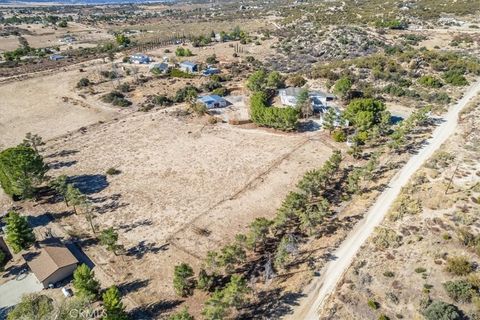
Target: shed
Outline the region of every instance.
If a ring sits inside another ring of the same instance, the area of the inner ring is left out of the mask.
[[[50,59],[50,60],[54,61],[58,61],[63,59],[66,58],[62,55],[56,54],[54,54],[49,57]]]
[[[147,64],[151,62],[151,61],[150,57],[144,54],[138,53],[133,55],[130,58],[130,62],[137,64]]]
[[[197,64],[193,62],[186,61],[179,64],[181,70],[188,73],[193,73],[198,71],[198,64]]]
[[[206,109],[221,108],[226,107],[228,104],[227,100],[224,99],[224,98],[217,95],[205,95],[207,96],[202,96],[198,98],[198,102],[203,104],[208,108]]]
[[[23,254],[23,257],[26,262],[39,281],[46,289],[50,284],[54,284],[72,275],[77,266],[78,261],[68,248],[58,241],[44,246],[37,250]]]
[[[170,70],[170,66],[167,63],[163,62],[161,63],[157,63],[151,64],[149,67],[149,69],[152,73],[153,69],[157,69],[160,73],[165,74]]]

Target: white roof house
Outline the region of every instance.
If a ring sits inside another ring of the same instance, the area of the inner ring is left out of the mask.
[[[332,95],[324,92],[318,91],[309,91],[309,96],[312,106],[315,111],[321,111],[327,107],[327,102],[332,101],[335,97]],[[295,107],[297,104],[298,97],[302,90],[302,88],[294,87],[290,87],[288,88],[279,90],[279,94],[281,101],[283,105],[291,107]]]

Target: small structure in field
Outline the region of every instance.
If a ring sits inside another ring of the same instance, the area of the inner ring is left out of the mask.
[[[202,75],[206,76],[215,75],[213,74],[218,74],[220,73],[220,69],[219,68],[209,67],[208,68],[202,71]]]
[[[31,270],[44,288],[48,288],[48,287],[71,276],[76,268],[79,262],[66,246],[61,243],[56,241],[43,246],[38,250],[29,252],[22,255]]]
[[[328,102],[334,100],[335,96],[324,92],[318,91],[309,91],[309,98],[312,105],[313,110],[317,112],[325,112],[328,107]],[[293,107],[297,106],[298,97],[302,91],[302,88],[294,87],[290,87],[288,88],[279,90],[279,94],[282,104],[286,106]]]
[[[150,65],[149,68],[150,72],[157,72],[161,74],[165,74],[169,72],[170,68],[169,64],[164,62],[160,63],[155,63]]]
[[[65,56],[57,54],[52,54],[49,58],[51,59],[49,60],[56,61],[62,60],[66,57]]]
[[[198,102],[204,104],[207,109],[222,108],[227,106],[228,104],[227,100],[224,99],[224,98],[217,95],[205,95],[207,96],[202,96],[197,99]]]
[[[139,53],[132,55],[130,58],[130,62],[134,63],[135,64],[147,64],[151,62],[151,61],[150,57],[144,54]]]
[[[179,63],[180,70],[185,71],[183,72],[191,73],[198,72],[198,64],[193,62],[186,61]]]

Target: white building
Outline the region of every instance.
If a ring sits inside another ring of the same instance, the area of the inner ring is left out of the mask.
[[[309,91],[309,96],[312,106],[313,110],[317,112],[324,112],[328,106],[328,102],[334,100],[335,97],[333,95],[319,91]],[[302,88],[294,87],[290,87],[288,88],[279,90],[279,94],[282,104],[286,106],[293,107],[297,106],[298,97],[302,90]]]

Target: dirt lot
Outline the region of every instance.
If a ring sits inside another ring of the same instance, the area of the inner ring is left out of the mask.
[[[392,319],[423,319],[422,313],[428,300],[444,302],[455,305],[470,319],[478,318],[478,308],[474,303],[455,301],[448,294],[444,287],[446,281],[472,279],[465,276],[455,275],[447,271],[448,258],[461,256],[474,265],[479,265],[478,251],[465,245],[461,230],[466,230],[477,237],[479,230],[477,218],[480,208],[478,200],[480,193],[478,183],[479,167],[479,138],[478,121],[480,98],[473,103],[469,105],[462,116],[461,124],[456,133],[431,160],[419,172],[402,194],[390,214],[360,253],[340,284],[322,315],[321,319],[376,319],[383,314]],[[390,230],[391,237],[381,236],[379,230]],[[469,276],[478,276],[478,269]],[[369,300],[377,304],[375,308],[370,305]]]
[[[85,133],[77,132],[68,137],[49,142],[44,153],[53,169],[51,175],[68,174],[89,194],[97,208],[96,223],[100,229],[113,226],[119,230],[120,238],[127,251],[126,256],[115,257],[98,246],[83,246],[88,254],[100,268],[112,277],[103,277],[100,269],[98,275],[106,285],[112,282],[124,284],[137,304],[155,303],[160,299],[175,299],[171,281],[173,266],[181,261],[188,261],[198,268],[206,252],[230,241],[234,234],[245,230],[247,225],[256,217],[273,216],[282,199],[306,170],[319,167],[331,152],[331,148],[323,143],[319,133],[283,134],[256,129],[244,129],[222,124],[207,127],[201,122],[175,118],[162,111],[147,114],[137,113],[123,119],[88,128]],[[89,228],[82,216],[69,216],[59,220],[65,231],[58,229],[57,233],[66,232],[73,235],[88,234]],[[65,210],[64,204],[60,203],[54,205],[26,206],[24,210],[32,214],[43,214],[46,210],[54,215]],[[105,173],[112,166],[122,171],[121,175],[105,177]],[[208,230],[208,237],[197,234],[194,227]],[[127,283],[143,283],[139,288],[131,289]]]
[[[24,80],[0,84],[0,110],[0,149],[19,143],[27,132],[39,133],[44,139],[49,139],[66,133],[96,122],[108,120],[121,115],[119,109],[91,105],[80,99],[74,89],[78,80],[83,76],[77,68],[64,72],[57,72],[43,76],[38,76]]]

